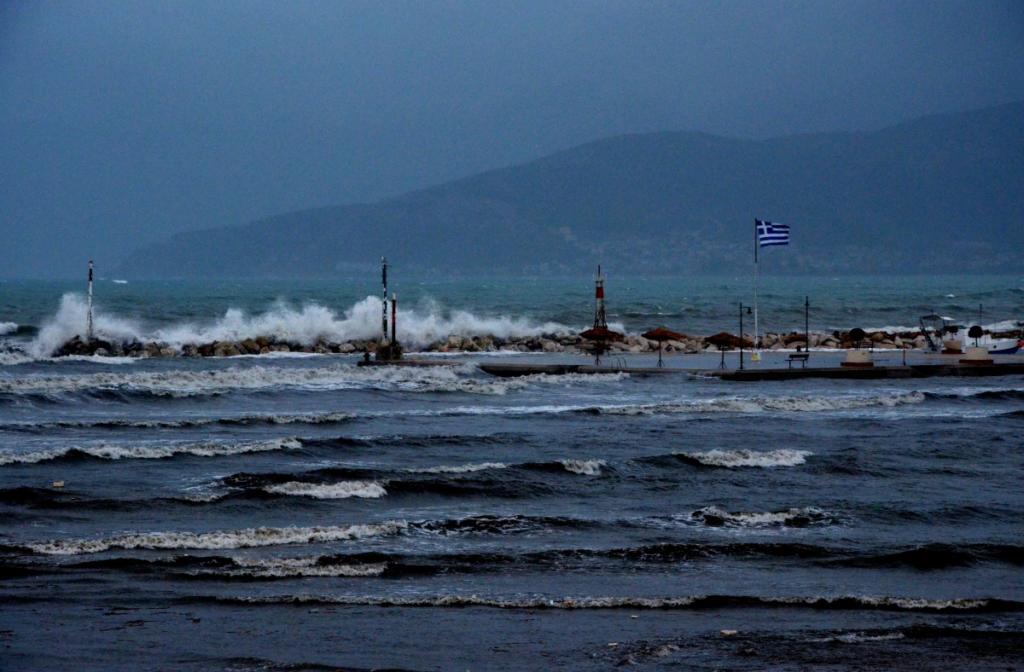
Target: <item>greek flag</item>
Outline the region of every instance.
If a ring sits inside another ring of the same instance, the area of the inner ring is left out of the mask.
[[[763,247],[779,245],[788,245],[789,241],[789,225],[764,221],[755,219],[759,247]]]

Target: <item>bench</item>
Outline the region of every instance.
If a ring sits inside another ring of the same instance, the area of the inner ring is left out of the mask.
[[[806,368],[806,364],[809,358],[810,353],[806,352],[796,352],[798,353],[793,353],[788,356],[787,361],[790,369],[792,367],[793,363],[797,361],[801,362],[803,368]]]

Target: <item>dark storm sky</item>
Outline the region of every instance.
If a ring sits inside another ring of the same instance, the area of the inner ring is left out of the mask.
[[[0,276],[78,276],[85,257],[110,265],[131,248],[181,230],[232,224],[293,209],[370,200],[539,156],[589,140],[625,132],[681,129],[754,137],[826,130],[868,130],[929,113],[958,111],[1024,98],[1024,2],[622,2],[298,2],[223,0],[45,2],[6,0],[0,11]]]

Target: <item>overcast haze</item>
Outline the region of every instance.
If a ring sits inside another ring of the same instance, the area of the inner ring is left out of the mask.
[[[285,211],[378,198],[543,155],[590,140],[626,132],[686,129],[753,138],[827,130],[870,130],[918,116],[976,108],[1024,98],[1024,4],[1019,2],[691,3],[520,3],[36,2],[0,3],[0,231],[2,276],[77,276],[86,256],[110,266],[137,245],[183,230],[233,224]]]

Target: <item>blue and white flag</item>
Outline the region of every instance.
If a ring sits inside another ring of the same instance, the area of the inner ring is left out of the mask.
[[[758,242],[760,247],[780,245],[788,245],[789,241],[789,225],[764,221],[755,219]]]

